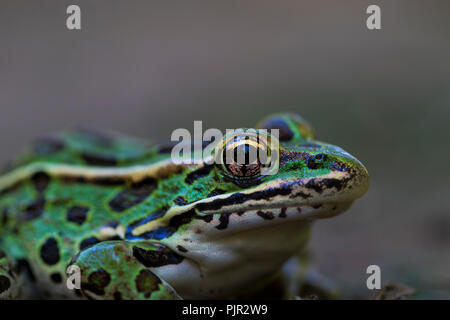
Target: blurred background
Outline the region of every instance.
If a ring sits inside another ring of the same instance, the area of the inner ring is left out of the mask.
[[[23,1],[1,0],[0,8],[0,162],[6,162],[35,137],[48,132],[80,125],[114,130],[154,140],[169,140],[173,128],[192,128],[194,120],[203,120],[204,128],[233,128],[252,125],[269,113],[287,111],[299,113],[313,124],[320,140],[339,145],[362,161],[371,173],[371,186],[368,193],[343,215],[316,223],[310,245],[317,268],[336,283],[346,298],[371,298],[375,293],[366,288],[366,266],[373,264],[381,266],[382,283],[402,283],[418,289],[417,298],[450,298],[450,127],[450,2],[410,0],[382,1],[285,0],[279,1],[84,1]],[[71,3],[81,6],[82,31],[66,30],[66,9]],[[366,28],[366,9],[371,3],[381,6],[381,30],[371,31]]]

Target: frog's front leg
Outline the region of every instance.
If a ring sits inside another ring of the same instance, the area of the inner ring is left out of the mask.
[[[316,297],[320,299],[339,299],[339,293],[335,284],[335,283],[322,274],[310,264],[309,251],[304,251],[294,256],[284,264],[282,271],[282,279],[285,299],[295,299],[299,297],[308,299],[312,297]]]
[[[16,276],[13,271],[13,265],[4,252],[0,248],[0,299],[11,299],[17,297],[19,290],[19,285]]]
[[[75,265],[80,268],[81,282],[81,291],[86,297],[94,299],[150,299],[154,300],[171,299],[181,299],[175,291],[168,283],[161,279],[142,263],[142,255],[155,256],[168,254],[169,249],[161,244],[155,243],[120,241],[105,241],[86,249],[73,258],[69,266]]]

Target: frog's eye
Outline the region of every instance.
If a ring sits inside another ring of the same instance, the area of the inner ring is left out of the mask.
[[[247,134],[237,134],[224,141],[221,163],[226,174],[235,178],[253,178],[260,175],[262,166],[270,155],[270,150],[268,147],[267,140],[259,135]]]

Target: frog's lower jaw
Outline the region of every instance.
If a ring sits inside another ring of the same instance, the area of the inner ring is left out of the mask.
[[[159,276],[171,284],[182,297],[194,299],[203,298],[225,298],[237,295],[252,288],[259,286],[264,279],[281,269],[282,265],[291,257],[304,249],[309,239],[310,228],[316,214],[322,215],[330,210],[337,213],[346,210],[351,203],[324,204],[315,208],[309,207],[280,209],[271,209],[265,212],[258,210],[229,215],[227,229],[205,228],[205,222],[200,220],[181,236],[172,238],[166,245],[173,247],[180,245],[188,251],[184,255],[185,259],[182,265],[178,265],[178,269],[169,266],[153,271]],[[220,219],[219,215],[213,219]],[[266,216],[269,211],[272,215]]]

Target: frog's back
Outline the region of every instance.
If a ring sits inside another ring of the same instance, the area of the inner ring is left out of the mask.
[[[135,214],[124,214],[129,204],[153,192],[157,185],[153,179],[142,182],[138,187],[120,179],[114,180],[114,170],[118,170],[144,164],[152,165],[165,157],[154,147],[150,147],[146,141],[107,133],[92,132],[87,130],[73,130],[51,135],[37,140],[16,160],[12,164],[10,170],[0,178],[0,246],[10,257],[23,262],[35,272],[44,273],[50,282],[61,282],[68,262],[78,252],[101,241],[123,239],[126,231],[124,227],[137,218]],[[111,177],[89,181],[77,174],[53,176],[44,169],[62,165],[82,171],[109,170]],[[43,170],[26,170],[37,164],[42,164]],[[32,277],[39,277],[34,273]]]

